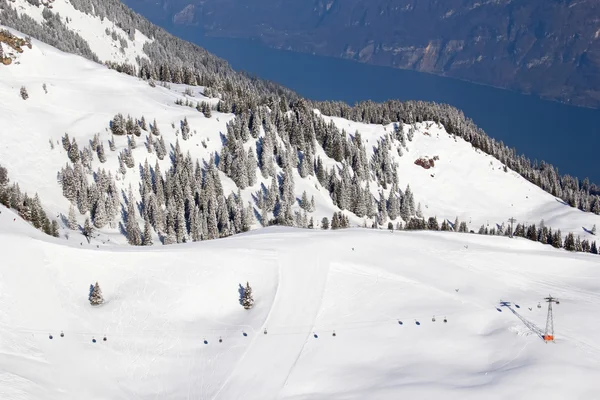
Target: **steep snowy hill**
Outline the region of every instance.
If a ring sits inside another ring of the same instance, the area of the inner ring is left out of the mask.
[[[330,232],[274,227],[219,240],[138,250],[130,247],[107,249],[83,249],[41,234],[2,207],[0,217],[0,239],[3,261],[0,265],[0,392],[2,399],[237,399],[385,399],[396,398],[499,399],[514,398],[591,399],[598,392],[595,378],[600,372],[599,320],[593,316],[600,305],[600,258],[587,254],[572,254],[525,240],[443,232],[389,232],[359,229]],[[554,310],[556,343],[545,344],[538,335],[545,325],[546,307],[542,300],[550,293],[561,301]],[[255,306],[247,311],[238,302],[238,288],[248,281],[253,289]],[[87,299],[89,285],[98,281],[106,303],[92,308]],[[499,305],[500,300],[511,302],[511,309]]]
[[[0,122],[3,127],[0,161],[8,169],[11,180],[30,193],[38,193],[48,213],[59,218],[65,233],[71,201],[79,210],[75,217],[81,227],[87,218],[96,223],[99,197],[93,186],[100,187],[99,171],[110,172],[114,186],[101,201],[113,206],[97,225],[97,239],[92,244],[122,243],[126,241],[129,186],[135,199],[137,222],[142,226],[147,215],[151,221],[154,244],[167,237],[170,222],[177,230],[179,210],[168,208],[168,195],[151,211],[147,195],[156,193],[157,168],[174,176],[175,154],[180,148],[182,157],[189,153],[188,165],[204,182],[191,190],[199,207],[201,238],[206,239],[211,210],[198,198],[204,190],[211,157],[218,161],[223,200],[217,200],[216,217],[224,210],[226,215],[220,235],[237,232],[235,210],[227,202],[227,197],[241,189],[241,199],[230,199],[238,204],[249,226],[256,227],[280,214],[288,190],[288,208],[298,214],[288,223],[305,227],[312,216],[316,228],[324,218],[343,208],[351,224],[370,227],[375,219],[384,229],[389,221],[407,223],[417,212],[420,204],[423,216],[454,222],[456,217],[477,233],[481,225],[491,229],[513,217],[520,223],[538,224],[543,218],[547,226],[593,240],[592,226],[600,223],[600,217],[569,207],[463,140],[447,133],[440,125],[430,122],[402,126],[363,124],[313,113],[312,121],[295,120],[293,112],[264,111],[263,123],[242,127],[232,114],[214,110],[217,99],[203,96],[203,87],[173,84],[168,88],[125,75],[33,40],[33,47],[15,55],[16,61],[4,69],[0,79]],[[149,126],[130,135],[112,135],[111,121],[119,113],[139,120],[143,115]],[[79,164],[80,178],[92,186],[69,193],[64,176]],[[295,129],[317,132],[312,138],[306,134],[306,150],[295,156],[288,146],[297,140]],[[193,240],[193,207],[185,210],[187,224],[183,233],[174,241]],[[78,161],[73,164],[72,143],[61,143],[65,134],[78,145],[74,152]],[[266,206],[273,183],[279,187],[270,206]],[[175,102],[211,108],[203,113]],[[304,191],[315,206],[300,204]],[[159,140],[164,142],[167,155],[158,156]],[[237,154],[234,147],[236,140],[243,144],[243,154]],[[154,120],[161,134],[152,135],[150,127]],[[28,93],[27,100],[21,98],[20,87],[25,87]],[[405,192],[409,184],[414,198],[414,203]],[[236,166],[243,169],[243,180],[236,172]],[[144,178],[144,164],[148,161],[148,176]],[[323,165],[320,177],[317,160]],[[291,189],[285,188],[291,175]],[[189,136],[181,132],[189,126]],[[254,154],[245,161],[249,150]],[[100,160],[100,146],[105,160]]]

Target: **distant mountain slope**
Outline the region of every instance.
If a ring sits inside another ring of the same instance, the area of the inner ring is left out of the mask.
[[[539,95],[571,104],[598,108],[600,104],[600,38],[596,20],[600,13],[600,7],[595,0],[571,1],[553,1],[541,0],[480,2],[476,0],[424,1],[409,0],[291,1],[259,0],[250,2],[239,0],[124,0],[135,10],[165,24],[194,25],[212,35],[230,37],[252,37],[274,47],[350,59],[380,65],[419,70]]]

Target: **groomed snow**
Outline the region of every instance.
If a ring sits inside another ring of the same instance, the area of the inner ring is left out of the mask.
[[[595,315],[600,304],[600,259],[595,255],[574,254],[525,240],[439,232],[390,232],[358,229],[328,232],[285,228],[269,228],[221,240],[156,248],[83,249],[43,235],[4,208],[0,209],[0,393],[7,399],[290,399],[379,399],[402,398],[489,399],[525,398],[536,399],[591,399],[597,395],[597,377],[600,373],[600,324]],[[535,306],[549,294],[560,298],[555,308],[556,343],[546,344],[506,307],[498,313],[499,300],[512,301],[515,313],[543,330],[546,310]],[[247,312],[238,304],[238,286],[248,281],[254,289],[255,307]],[[98,307],[88,305],[88,286],[98,280],[107,303]]]

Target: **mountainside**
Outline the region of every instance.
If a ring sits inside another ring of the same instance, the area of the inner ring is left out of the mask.
[[[0,120],[8,129],[0,153],[0,159],[23,191],[38,193],[48,213],[58,215],[63,229],[84,227],[86,218],[96,226],[94,244],[120,243],[126,239],[137,245],[143,229],[150,229],[153,242],[179,242],[220,237],[270,223],[320,227],[324,217],[331,219],[333,213],[344,209],[350,224],[387,227],[388,221],[407,226],[412,217],[437,217],[437,223],[462,221],[468,224],[464,229],[478,231],[481,225],[506,231],[509,216],[529,226],[544,220],[549,227],[593,239],[592,226],[600,223],[600,216],[572,209],[463,140],[447,133],[442,126],[432,122],[380,125],[359,123],[337,117],[328,117],[315,110],[309,113],[263,109],[261,122],[212,109],[219,100],[202,95],[203,87],[172,84],[169,88],[130,77],[32,40],[32,49],[26,48],[0,79],[0,103],[6,111]],[[21,98],[20,87],[26,88],[28,99]],[[301,152],[292,151],[293,146],[304,148]]]
[[[1,79],[0,103],[6,111],[0,121],[8,128],[0,156],[12,182],[19,185],[5,190],[3,203],[14,208],[40,228],[55,235],[79,229],[91,245],[127,242],[131,244],[176,243],[221,237],[272,224],[319,228],[330,225],[334,228],[353,226],[456,230],[509,235],[507,218],[517,218],[516,234],[561,247],[564,233],[574,233],[567,248],[596,252],[593,228],[600,212],[597,186],[568,176],[560,177],[549,164],[532,165],[528,160],[488,137],[455,109],[442,105],[413,102],[364,103],[352,108],[340,103],[311,103],[278,86],[238,74],[219,59],[163,32],[116,3],[94,13],[80,11],[90,4],[57,0],[46,7],[21,0],[9,4],[4,0],[1,20],[37,33],[69,51],[77,40],[88,44],[84,60],[28,38],[20,51],[5,50],[12,62]],[[23,34],[6,32],[7,42],[22,40]],[[46,213],[57,218],[53,225],[42,217],[42,204]],[[22,191],[38,194],[39,198],[23,197]],[[100,61],[124,75],[94,63]]]
[[[380,65],[423,71],[539,95],[571,104],[598,108],[600,104],[600,37],[596,22],[600,9],[597,2],[592,0],[546,1],[542,0],[481,2],[474,0],[427,1],[405,0],[352,1],[316,0],[306,2],[263,0],[249,2],[238,0],[125,0],[126,4],[164,26],[181,25],[198,26],[199,33],[228,37],[255,38],[272,47],[344,58]]]
[[[58,0],[40,3],[34,0],[0,0],[0,329],[0,399],[336,399],[443,398],[456,399],[556,398],[587,399],[594,397],[600,347],[594,313],[599,305],[600,274],[595,225],[600,224],[600,188],[586,180],[560,175],[552,165],[534,163],[486,135],[458,110],[446,105],[417,102],[360,103],[352,107],[342,103],[311,102],[274,83],[237,73],[224,61],[159,29],[114,0]],[[544,298],[550,294],[561,300],[555,307],[555,343],[544,343],[546,312]]]
[[[86,249],[37,233],[0,205],[0,239],[3,261],[0,266],[0,393],[7,399],[214,399],[384,399],[404,397],[462,399],[550,398],[583,400],[595,397],[595,377],[600,373],[598,319],[592,317],[599,305],[600,276],[597,256],[571,254],[525,240],[436,232],[386,232],[360,229],[331,232],[274,227],[217,241],[152,248]],[[556,343],[545,344],[538,336],[545,328],[546,306],[542,300],[550,293],[561,301],[554,308]],[[238,302],[238,288],[248,282],[253,289],[254,307],[246,311]],[[105,302],[92,308],[87,301],[87,287],[98,282]],[[499,301],[508,301],[511,308],[500,306]]]

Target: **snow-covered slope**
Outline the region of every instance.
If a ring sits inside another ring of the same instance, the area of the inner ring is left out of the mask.
[[[136,58],[149,58],[143,51],[144,44],[152,41],[136,29],[130,34],[110,20],[96,17],[76,10],[68,0],[50,0],[40,2],[48,5],[52,12],[59,14],[69,30],[80,35],[89,45],[91,50],[96,54],[101,62],[127,63],[133,65],[138,65]],[[44,23],[44,18],[42,14],[44,8],[25,0],[15,0],[12,4],[19,15],[27,15],[39,23]]]
[[[34,40],[32,49],[26,48],[15,63],[3,69],[0,78],[0,124],[3,128],[0,149],[0,163],[8,168],[11,179],[30,193],[38,192],[50,216],[68,215],[69,201],[64,197],[56,175],[69,159],[59,140],[66,132],[83,148],[97,133],[106,148],[107,162],[102,165],[94,155],[93,170],[103,168],[118,176],[118,153],[127,146],[127,137],[116,137],[116,152],[108,151],[108,141],[111,137],[109,122],[118,112],[140,118],[143,114],[150,123],[155,118],[168,148],[173,148],[178,140],[184,154],[189,151],[193,160],[208,161],[210,155],[220,151],[227,122],[233,120],[233,115],[214,112],[209,119],[192,108],[175,104],[176,99],[190,99],[194,102],[216,102],[203,96],[201,87],[191,87],[194,97],[184,96],[185,85],[171,85],[171,90],[160,86],[152,87],[146,82],[111,70],[82,58],[67,54]],[[399,157],[397,140],[392,146],[390,155],[397,164],[400,188],[410,185],[425,217],[437,216],[439,221],[459,219],[468,222],[469,229],[477,231],[482,224],[490,227],[507,222],[513,216],[518,222],[539,223],[542,218],[552,228],[592,238],[585,230],[600,222],[600,216],[579,211],[566,205],[510,170],[505,171],[499,161],[474,149],[463,140],[447,134],[442,127],[426,122],[414,126],[404,125],[405,133],[414,128],[414,137]],[[294,170],[295,194],[299,199],[304,191],[315,198],[316,210],[310,214],[316,222],[338,210],[327,191],[312,174],[303,178]],[[324,117],[326,121],[333,119],[336,125],[350,134],[361,132],[368,157],[372,156],[377,140],[393,131],[393,126],[367,125],[336,118]],[[137,166],[141,166],[146,159],[152,168],[155,164],[157,155],[148,153],[143,143],[151,133],[144,131],[133,154]],[[140,178],[135,167],[117,181],[118,189],[126,192],[131,184],[136,198],[140,199],[138,188]],[[251,201],[260,212],[252,196],[261,186],[268,187],[271,181],[258,174],[258,183],[242,191],[245,202]],[[175,135],[183,118],[188,119],[192,135],[187,141]],[[414,163],[420,157],[437,158],[434,167],[426,169]],[[114,238],[111,243],[123,243],[124,239],[117,229],[105,229],[101,232]],[[237,191],[232,180],[221,173],[225,194]],[[328,168],[341,164],[331,159],[320,149],[318,153]],[[244,145],[258,153],[259,141],[252,139]],[[363,225],[365,219],[346,213],[354,225]],[[24,85],[30,95],[26,101],[21,98],[18,91]],[[163,171],[168,170],[171,160],[167,157],[159,163]],[[376,200],[380,189],[372,182],[372,194]],[[85,216],[79,215],[79,223],[83,224]]]
[[[155,248],[83,249],[41,234],[2,207],[0,218],[0,397],[10,399],[294,399],[384,399],[397,398],[496,399],[519,398],[544,399],[588,399],[596,397],[600,355],[599,322],[594,316],[600,304],[600,262],[597,256],[569,253],[526,240],[442,232],[390,232],[360,229],[331,232],[274,227],[219,240]],[[545,328],[546,308],[536,306],[548,293],[560,299],[555,308],[556,343],[545,344],[535,332]],[[238,302],[238,287],[248,281],[253,288],[255,307],[245,311]],[[99,281],[106,303],[94,309],[87,301],[89,284]],[[498,305],[501,300],[513,303],[512,311]]]

